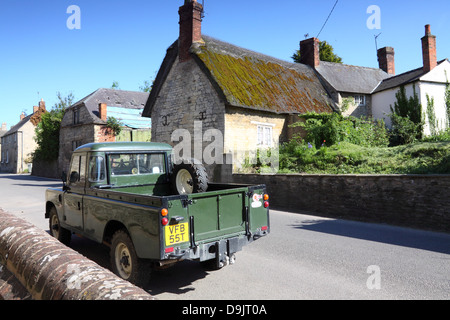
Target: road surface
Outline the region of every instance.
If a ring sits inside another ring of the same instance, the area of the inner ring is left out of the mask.
[[[185,261],[169,269],[154,272],[151,282],[146,290],[158,299],[167,300],[181,299],[186,300],[293,300],[330,299],[334,300],[349,299],[377,300],[392,299],[433,299],[450,300],[450,234],[437,233],[389,226],[315,217],[310,215],[271,210],[271,234],[251,244],[238,253],[236,263],[218,271],[207,271],[196,262]],[[44,217],[45,188],[50,187],[60,187],[62,182],[25,175],[16,175],[0,174],[0,208],[17,215],[43,229],[48,231],[48,222]],[[105,267],[109,269],[108,250],[103,246],[74,236],[71,247]]]

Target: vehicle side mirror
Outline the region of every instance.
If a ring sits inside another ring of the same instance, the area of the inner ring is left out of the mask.
[[[67,180],[67,175],[65,171],[63,171],[61,175],[61,179],[63,183],[63,188],[62,186],[63,191],[65,191],[69,190],[69,188],[66,184]]]

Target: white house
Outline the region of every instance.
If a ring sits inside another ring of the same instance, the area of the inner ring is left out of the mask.
[[[404,86],[408,97],[413,96],[415,90],[422,104],[422,110],[425,120],[424,135],[431,135],[427,107],[428,99],[434,99],[434,110],[438,129],[442,130],[449,127],[447,116],[447,109],[445,100],[446,86],[450,79],[450,63],[448,59],[437,61],[436,50],[436,37],[431,34],[431,30],[429,25],[425,26],[426,34],[422,39],[423,63],[422,67],[384,79],[372,93],[372,114],[375,119],[384,119],[389,127],[391,123],[389,116],[391,109],[397,100],[396,95],[402,85]]]

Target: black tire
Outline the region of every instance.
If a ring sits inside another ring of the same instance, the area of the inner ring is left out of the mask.
[[[197,193],[206,192],[208,188],[208,176],[205,167],[201,164],[197,163],[193,160],[189,161],[184,161],[179,164],[175,164],[173,170],[171,180],[172,188],[174,193],[179,195]]]
[[[61,227],[59,219],[56,208],[52,207],[49,212],[49,227],[50,235],[54,237],[62,243],[67,246],[69,246],[71,241],[71,232],[65,228]]]
[[[110,254],[110,260],[113,272],[121,278],[130,282],[139,287],[144,287],[150,281],[151,271],[151,265],[149,261],[138,258],[132,241],[127,232],[123,230],[115,232],[112,239]]]

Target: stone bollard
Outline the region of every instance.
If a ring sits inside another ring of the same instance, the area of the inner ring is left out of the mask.
[[[64,245],[44,231],[37,228],[33,225],[13,215],[0,211],[0,295],[4,290],[3,295],[5,299],[19,297],[30,298],[34,300],[152,300],[156,299],[142,289],[135,286],[124,280],[73,250]],[[11,280],[10,274],[16,278]],[[22,292],[26,290],[30,295]],[[19,283],[23,287],[19,289]],[[11,291],[20,292],[15,294]]]

